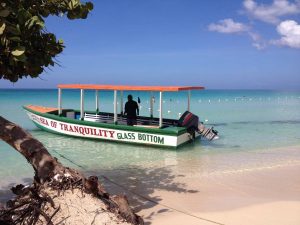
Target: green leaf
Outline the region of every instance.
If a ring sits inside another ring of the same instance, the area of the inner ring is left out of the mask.
[[[89,11],[88,13],[88,10],[82,10],[80,17],[82,19],[86,19],[88,15]]]
[[[59,39],[58,42],[61,46],[64,42],[62,39]]]
[[[79,4],[79,1],[77,0],[70,0],[68,6],[70,10],[72,10],[76,8]]]
[[[43,71],[43,67],[34,65],[33,64],[30,68],[29,70],[28,68],[28,74],[32,77],[38,77],[40,73],[41,74]]]
[[[47,9],[43,9],[41,12],[41,15],[44,17],[48,17],[50,13],[51,12]]]
[[[20,55],[24,54],[25,50],[25,47],[23,46],[21,46],[17,48],[13,51],[10,53],[14,56],[22,56]]]
[[[16,36],[12,37],[9,37],[8,39],[16,42],[20,42],[21,41],[20,37]]]
[[[25,21],[29,20],[32,16],[32,14],[23,8],[19,10],[17,15],[19,24],[24,24],[25,22]]]
[[[71,20],[75,19],[78,17],[71,11],[70,10],[67,14],[67,18]]]
[[[86,5],[87,9],[90,11],[94,10],[93,9],[93,4],[91,2],[87,2]]]
[[[5,29],[6,25],[4,22],[1,27],[0,25],[0,35],[2,35]]]
[[[34,16],[32,17],[28,20],[26,21],[25,26],[27,26],[29,30],[30,28],[31,30],[32,26],[37,25],[41,27],[44,27],[44,21],[42,21],[38,16]]]
[[[11,12],[7,9],[3,9],[5,10],[1,10],[0,13],[0,17],[7,17],[10,13]]]
[[[8,43],[8,41],[6,37],[4,36],[2,36],[0,40],[1,44],[6,47],[6,46]]]
[[[56,39],[54,34],[49,32],[44,28],[45,18],[49,16],[66,16],[71,19],[75,19],[86,18],[88,14],[94,7],[91,0],[39,0],[35,1],[27,0],[0,0],[0,56],[0,78],[15,82],[25,77],[38,77],[46,67],[55,65],[54,59],[58,54],[62,52],[65,47],[62,40]]]
[[[25,55],[26,54],[23,54],[19,56],[15,56],[14,58],[16,61],[25,62],[26,62],[27,58]]]
[[[11,25],[6,28],[8,33],[10,33],[14,35],[18,35],[17,36],[21,34],[19,27],[12,25]]]

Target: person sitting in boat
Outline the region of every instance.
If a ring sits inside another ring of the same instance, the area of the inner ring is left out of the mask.
[[[137,124],[137,115],[139,115],[139,108],[137,102],[133,100],[133,99],[132,95],[128,95],[128,100],[125,105],[125,110],[124,114],[127,115],[127,125],[128,125],[132,126]]]

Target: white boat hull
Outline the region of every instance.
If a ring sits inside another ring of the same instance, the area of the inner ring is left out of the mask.
[[[128,143],[170,147],[177,147],[185,143],[189,142],[192,138],[190,134],[186,132],[177,136],[176,135],[160,134],[148,132],[141,132],[133,130],[128,130],[118,129],[118,125],[115,125],[116,129],[112,128],[106,128],[99,125],[93,127],[93,122],[85,122],[89,125],[83,125],[75,122],[79,121],[74,119],[72,122],[61,121],[58,119],[53,119],[33,113],[34,112],[27,111],[29,118],[40,128],[47,131],[54,133],[70,136],[83,138],[96,139],[106,141],[112,141]],[[197,133],[196,136],[200,136]]]

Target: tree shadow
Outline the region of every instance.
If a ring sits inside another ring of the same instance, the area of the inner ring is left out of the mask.
[[[2,189],[1,187],[0,192],[0,208],[5,205],[7,201],[15,197],[15,196],[10,189],[11,188],[10,183],[8,186],[10,187],[5,187]]]
[[[10,183],[4,186],[0,187],[0,206],[2,205],[3,207],[6,203],[6,202],[12,199],[16,196],[11,190],[12,187],[17,185],[21,183],[21,184],[25,185],[29,185],[32,184],[33,180],[32,178],[23,178],[21,182],[15,183]]]
[[[152,212],[144,218],[150,221],[155,215],[172,211],[173,210],[160,203],[163,199],[162,196],[155,194],[155,190],[159,190],[178,193],[188,193],[192,194],[200,191],[189,189],[185,183],[176,181],[176,178],[183,177],[184,175],[173,173],[172,166],[168,166],[153,168],[146,168],[139,166],[124,166],[122,167],[107,169],[101,169],[84,171],[85,175],[97,175],[107,191],[111,194],[125,194],[128,198],[130,206],[138,213],[142,210],[154,208],[155,206],[160,205],[159,209]],[[11,187],[17,185],[18,183],[11,183],[0,189],[0,206],[5,204],[8,200],[15,198],[15,195],[10,191]],[[31,184],[33,180],[32,178],[25,178],[19,183],[25,184]]]
[[[167,167],[153,168],[131,167],[114,168],[110,170],[92,171],[86,171],[86,175],[97,175],[107,191],[111,194],[125,194],[128,198],[130,205],[137,213],[143,210],[152,208],[159,204],[163,207],[144,218],[150,221],[152,217],[158,214],[171,211],[172,210],[160,203],[162,200],[162,196],[155,195],[155,190],[160,190],[179,193],[188,193],[192,194],[200,191],[189,189],[186,184],[176,181],[176,177],[183,177],[184,175],[173,174],[171,166]]]

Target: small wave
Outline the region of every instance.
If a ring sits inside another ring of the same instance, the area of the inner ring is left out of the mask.
[[[250,124],[300,124],[300,120],[275,120],[273,121],[243,121],[233,122],[230,124],[243,124],[241,125]],[[229,124],[223,123],[227,125]]]

